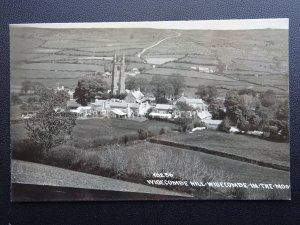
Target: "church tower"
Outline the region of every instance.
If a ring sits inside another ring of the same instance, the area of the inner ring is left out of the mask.
[[[114,55],[113,64],[112,78],[111,89],[111,93],[115,95],[116,94],[125,93],[125,56],[124,56],[121,58],[116,56],[116,54]]]
[[[119,93],[125,93],[125,57],[123,54],[122,61],[121,70],[119,78]]]

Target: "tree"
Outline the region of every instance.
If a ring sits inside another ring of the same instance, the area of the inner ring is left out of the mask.
[[[185,82],[184,77],[179,75],[180,74],[172,74],[172,75],[168,77],[168,79],[169,83],[173,86],[174,92],[174,96],[179,96],[181,94],[185,87]]]
[[[237,128],[242,131],[246,132],[250,130],[251,129],[250,124],[248,121],[246,121],[242,116],[241,120],[240,118],[237,124]]]
[[[281,104],[280,104],[276,113],[275,114],[276,119],[281,120],[288,121],[289,119],[289,107],[288,100],[283,101]]]
[[[165,101],[167,97],[173,96],[174,94],[174,89],[172,85],[168,82],[168,80],[163,78],[159,76],[153,76],[151,82],[150,81],[151,88],[156,99],[157,102],[157,100],[162,101],[162,100]]]
[[[71,135],[71,131],[75,125],[76,117],[75,115],[65,112],[54,110],[58,107],[65,108],[68,97],[68,94],[64,91],[60,91],[56,93],[51,90],[46,90],[40,94],[40,109],[36,112],[35,116],[25,120],[25,128],[27,131],[28,137],[35,143],[42,147],[42,151],[47,151],[53,147],[57,146],[62,143],[65,139],[67,135]]]
[[[272,90],[267,90],[266,92],[262,94],[260,100],[261,100],[261,104],[265,107],[269,107],[275,104],[276,102],[276,93]]]
[[[142,92],[146,91],[146,90],[149,85],[149,81],[147,79],[140,77],[135,77],[129,76],[126,80],[125,84],[126,88],[126,89],[131,90],[141,89],[139,90]]]
[[[22,83],[21,89],[26,95],[28,92],[32,87],[32,82],[30,81],[25,81],[23,82]]]
[[[36,93],[43,91],[45,89],[47,88],[44,86],[45,85],[39,82],[32,82],[32,90],[35,94]]]
[[[17,105],[22,104],[22,101],[17,93],[13,92],[12,94],[11,92],[11,104],[13,105]]]
[[[264,122],[261,120],[263,119],[258,116],[258,115],[254,115],[249,119],[250,127],[251,125],[251,130],[259,130],[260,128],[261,123]]]
[[[145,116],[147,119],[151,119],[153,118],[148,115],[152,112],[153,112],[153,108],[149,108],[145,114]]]
[[[191,106],[185,102],[182,102],[180,101],[176,103],[176,105],[179,111],[193,111],[193,107]]]
[[[38,102],[38,99],[35,97],[29,97],[27,100],[28,105],[29,104],[32,104]]]
[[[219,124],[218,129],[219,131],[226,132],[228,133],[230,130],[231,129],[230,120],[228,117],[224,117],[226,118]]]
[[[103,80],[98,78],[99,79],[85,79],[79,80],[77,86],[73,95],[74,99],[76,99],[76,102],[84,106],[89,105],[87,104],[93,101],[94,101],[96,96],[100,96],[101,97],[107,89],[107,84]]]
[[[168,99],[164,98],[166,97],[160,97],[160,96],[156,98],[156,103],[159,104],[165,104],[169,103]]]
[[[209,86],[199,85],[197,88],[197,90],[195,94],[196,95],[201,98],[208,102],[209,102],[214,98],[217,96],[218,92],[217,93],[217,88],[214,86]]]
[[[237,124],[238,119],[239,119],[242,117],[241,100],[238,94],[234,91],[228,91],[225,98],[224,105],[226,108],[226,113],[228,118],[231,122],[233,125]]]
[[[186,132],[186,129],[187,131],[189,125],[191,125],[193,121],[192,120],[192,119],[184,117],[179,117],[175,119],[175,123],[179,125],[180,126],[180,130],[184,132]]]
[[[47,151],[52,148],[62,143],[65,139],[67,135],[71,135],[72,128],[75,126],[76,116],[70,113],[54,110],[58,107],[65,107],[68,99],[64,92],[56,92],[48,90],[40,94],[40,109],[36,112],[35,116],[25,120],[25,128],[27,131],[28,136],[33,142],[42,147],[42,151]]]
[[[219,120],[223,120],[225,118],[226,114],[222,108],[224,107],[223,101],[222,103],[220,100],[212,100],[209,105],[208,107],[208,111],[212,114],[212,119]]]
[[[26,94],[28,94],[29,91],[31,91],[35,93],[42,89],[46,89],[44,85],[42,83],[38,82],[24,81],[23,83],[22,81],[21,91],[22,91]]]
[[[240,108],[242,111],[243,116],[248,120],[251,116],[255,115],[255,113],[261,106],[259,99],[254,95],[250,92],[242,94],[239,91],[240,104]]]

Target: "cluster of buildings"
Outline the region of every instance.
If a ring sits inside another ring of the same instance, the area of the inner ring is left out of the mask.
[[[153,97],[147,97],[139,90],[134,90],[130,91],[125,89],[125,56],[119,58],[115,55],[113,59],[112,75],[111,79],[111,88],[110,92],[114,95],[119,94],[126,94],[125,100],[116,99],[98,100],[98,99],[86,106],[82,106],[73,99],[70,99],[67,104],[67,109],[71,112],[76,114],[80,118],[96,117],[119,118],[129,118],[144,117],[150,108],[152,108],[151,113],[149,113],[149,117],[157,118],[165,118],[169,119],[183,116],[186,117],[197,117],[202,119],[211,118],[211,114],[208,111],[208,106],[200,99],[193,99],[182,96],[171,104],[153,104]],[[192,110],[184,113],[179,110],[176,105],[177,102],[184,102],[191,106]]]
[[[148,117],[157,118],[161,118],[170,119],[180,117],[185,117],[205,119],[211,119],[211,115],[208,111],[208,106],[200,99],[194,99],[188,98],[183,96],[178,99],[172,104],[154,104],[147,98],[138,90],[135,91],[129,91],[127,95],[124,100],[115,99],[99,100],[96,99],[95,102],[91,103],[87,106],[82,106],[73,99],[69,100],[67,104],[67,107],[69,111],[76,114],[80,118],[88,118],[90,117],[95,118],[99,117],[114,118],[131,118],[144,117],[151,107],[152,108],[151,112]],[[191,106],[192,111],[180,111],[176,105],[177,102],[184,102]]]
[[[193,70],[202,72],[207,73],[214,73],[217,71],[214,69],[209,67],[205,67],[199,66],[200,67],[196,66],[191,66],[190,69]]]
[[[139,91],[130,91],[127,95],[124,100],[114,99],[100,100],[96,99],[95,102],[91,103],[87,106],[82,106],[72,99],[67,102],[67,107],[70,112],[75,113],[78,117],[82,118],[95,117],[120,118],[134,118],[144,116],[148,110],[151,106],[147,100],[143,101],[144,95]]]

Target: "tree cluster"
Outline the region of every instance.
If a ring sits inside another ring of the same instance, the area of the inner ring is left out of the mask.
[[[266,135],[264,136],[274,140],[281,140],[285,141],[288,140],[289,132],[289,109],[287,100],[283,101],[277,99],[276,94],[273,90],[268,90],[258,96],[258,94],[248,89],[246,89],[238,92],[228,91],[225,98],[224,105],[226,108],[226,113],[222,123],[219,125],[219,130],[223,131],[228,132],[231,126],[237,126],[238,129],[245,132],[250,131],[264,131]]]
[[[151,81],[149,85],[150,85],[150,89],[156,99],[156,102],[159,103],[163,104],[168,103],[167,97],[168,98],[172,98],[170,97],[177,98],[179,95],[184,89],[185,88],[185,84],[184,77],[175,74],[166,79],[160,76],[153,76]]]
[[[29,81],[26,81],[22,82],[21,89],[22,93],[27,94],[30,92],[35,94],[36,93],[40,91],[41,90],[45,89],[45,87],[42,83],[38,82],[34,82],[27,80]]]
[[[103,79],[98,78],[96,79],[85,79],[79,80],[73,96],[77,103],[81,104],[82,106],[86,106],[91,102],[92,102],[97,98],[95,97],[100,97],[105,96],[108,89],[108,85],[107,84]]]
[[[38,94],[40,95],[39,102],[40,106],[38,110],[33,117],[25,120],[25,128],[27,132],[29,139],[31,140],[39,146],[41,146],[43,151],[47,151],[52,148],[59,145],[65,140],[67,136],[71,135],[72,128],[75,126],[76,116],[63,110],[59,111],[55,109],[60,108],[64,108],[68,99],[68,94],[64,91],[55,92],[51,90],[45,89]]]
[[[146,79],[141,77],[137,77],[129,76],[126,80],[125,84],[126,88],[126,89],[131,90],[135,90],[140,89],[141,92],[143,92],[147,90],[149,83],[150,82]]]
[[[197,90],[195,94],[197,96],[201,98],[207,102],[209,103],[210,102],[215,98],[218,94],[217,88],[214,86],[209,86],[199,85],[197,88]]]

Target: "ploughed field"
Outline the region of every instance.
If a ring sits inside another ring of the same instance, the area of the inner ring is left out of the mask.
[[[140,75],[150,80],[153,75],[171,76],[175,73],[185,77],[188,88],[187,93],[194,94],[194,88],[199,85],[214,85],[223,90],[232,89],[239,89],[251,87],[258,91],[264,91],[269,88],[285,96],[288,89],[288,30],[244,30],[238,31],[184,30],[176,30],[181,35],[176,35],[170,30],[148,29],[50,29],[28,28],[12,28],[11,33],[11,68],[12,90],[18,90],[24,80],[28,79],[41,82],[53,88],[57,84],[75,88],[78,80],[88,74],[111,70],[111,58],[115,52],[120,55],[126,55],[126,64],[127,70],[134,68],[144,69]],[[208,73],[194,70],[199,67],[213,69]],[[169,37],[170,38],[156,45],[159,41]],[[156,68],[152,68],[152,64],[157,64]],[[140,55],[143,49],[148,49]]]

